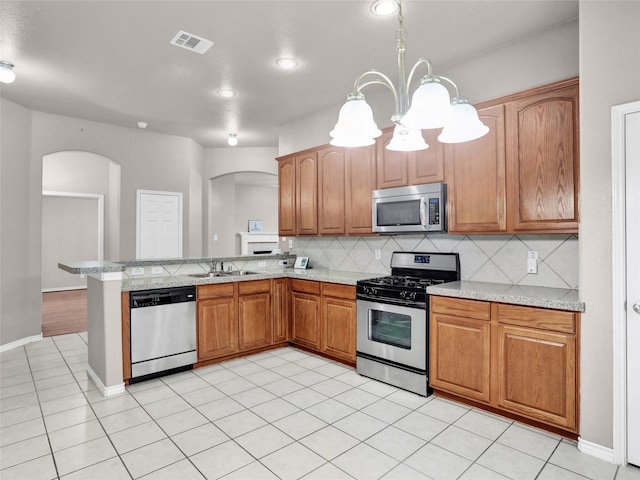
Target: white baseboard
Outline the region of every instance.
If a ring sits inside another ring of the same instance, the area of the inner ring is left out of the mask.
[[[583,453],[593,456],[601,460],[606,461],[610,463],[615,463],[614,458],[614,452],[612,448],[605,447],[595,443],[587,441],[579,437],[578,442],[578,450]]]
[[[9,344],[0,345],[0,353],[22,346],[35,342],[42,341],[43,337],[41,332],[39,335],[36,335],[17,340],[13,342],[7,343]]]
[[[90,377],[94,382],[99,390],[105,397],[109,397],[125,393],[125,387],[124,383],[117,385],[109,387],[105,386],[102,381],[90,366],[87,366],[87,372]]]

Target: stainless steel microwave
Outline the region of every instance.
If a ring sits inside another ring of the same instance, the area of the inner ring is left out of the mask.
[[[372,192],[372,218],[373,232],[382,233],[411,233],[446,232],[447,225],[446,204],[446,183],[435,183],[377,190]]]

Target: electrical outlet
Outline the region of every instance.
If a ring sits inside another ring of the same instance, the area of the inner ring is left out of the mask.
[[[144,267],[133,267],[132,270],[132,276],[143,276],[145,272],[144,269]]]
[[[267,266],[267,262],[265,261],[259,261],[258,264],[258,268],[266,268]]]
[[[528,252],[527,261],[527,273],[532,274],[537,274],[537,268],[538,252],[536,251],[530,251]]]
[[[289,247],[290,249],[293,248],[293,241],[291,238],[288,242]]]
[[[151,267],[151,274],[154,275],[162,275],[163,273],[163,267],[161,266],[155,266]]]
[[[374,256],[376,260],[380,260],[381,258],[381,250],[380,248],[376,248],[374,251]]]

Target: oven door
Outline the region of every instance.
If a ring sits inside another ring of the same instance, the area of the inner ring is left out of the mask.
[[[357,299],[357,315],[356,348],[358,352],[421,370],[426,371],[427,365],[427,313],[426,308],[409,307]]]

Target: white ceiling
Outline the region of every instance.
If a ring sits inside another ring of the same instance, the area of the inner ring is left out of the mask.
[[[30,109],[135,128],[137,121],[149,122],[149,130],[192,138],[205,147],[225,147],[227,132],[238,132],[239,147],[277,146],[279,126],[320,110],[336,107],[336,113],[358,74],[373,67],[395,79],[397,75],[395,44],[396,17],[376,17],[369,13],[370,0],[326,0],[132,1],[59,1],[1,0],[0,5],[0,59],[15,63],[16,82],[0,86],[0,95]],[[578,0],[474,0],[404,0],[408,65],[421,57],[428,57],[437,69],[464,60],[505,43],[578,17]],[[215,42],[203,56],[169,44],[180,29]],[[276,57],[295,56],[301,64],[293,71],[281,71],[275,65]],[[231,87],[239,93],[233,99],[221,99],[215,92],[222,87]]]

